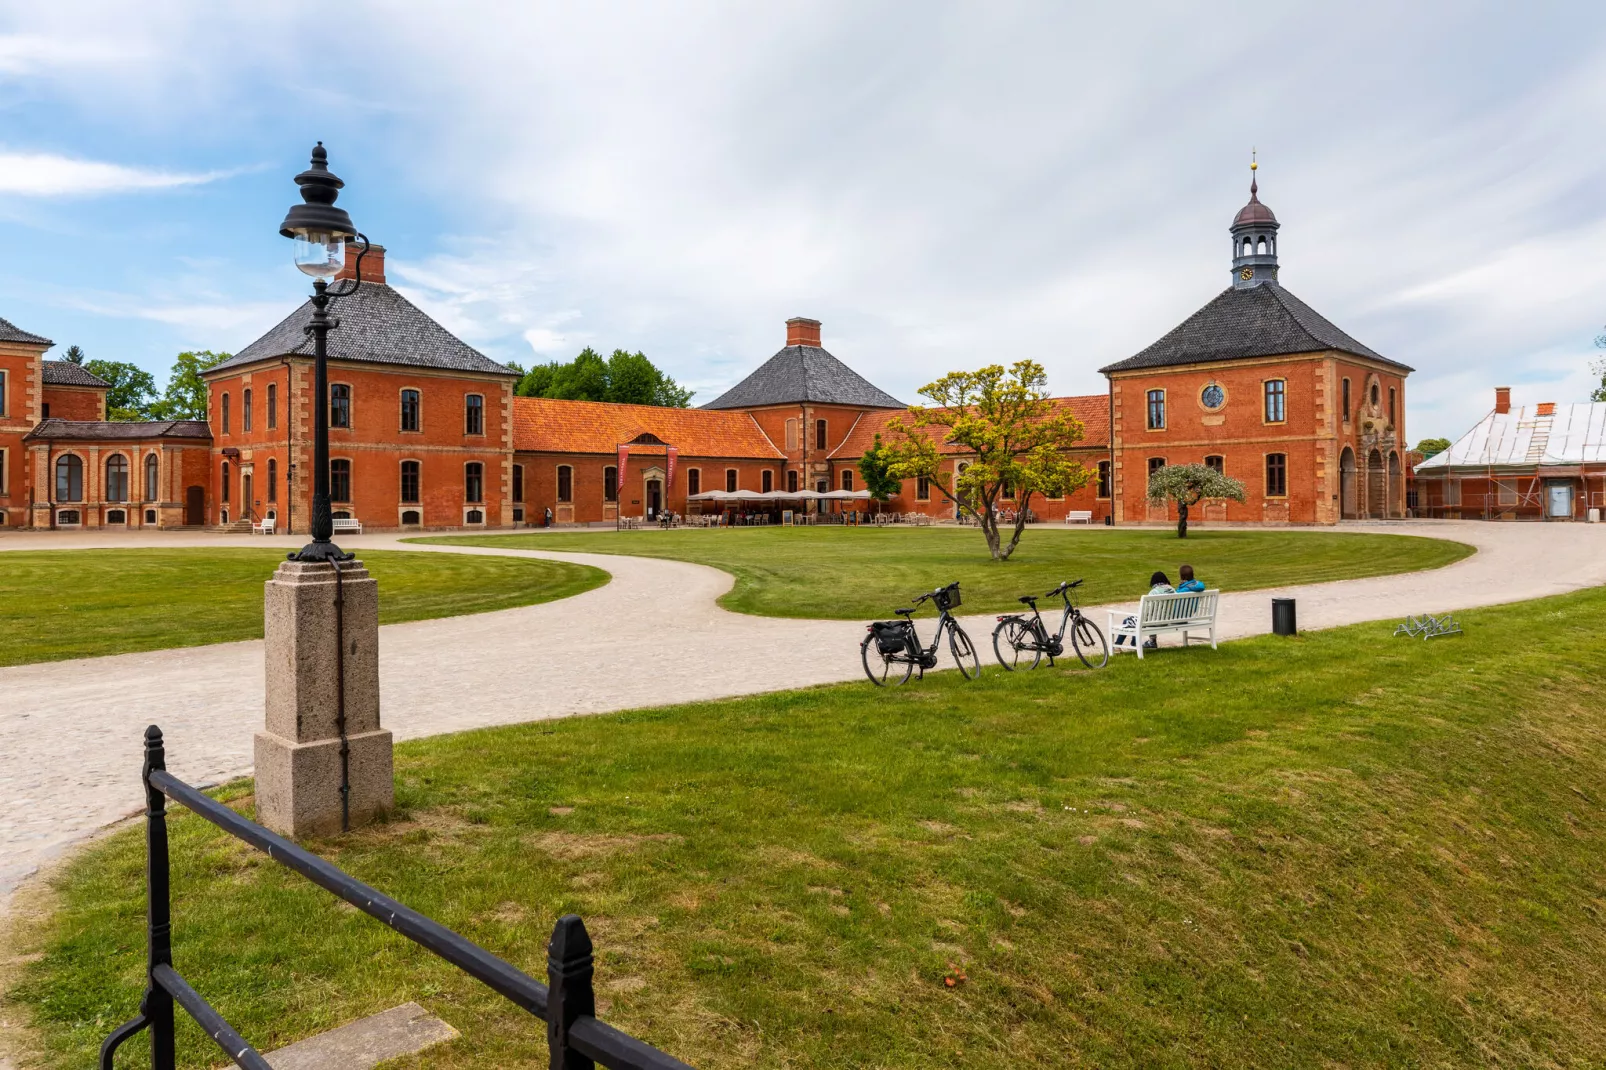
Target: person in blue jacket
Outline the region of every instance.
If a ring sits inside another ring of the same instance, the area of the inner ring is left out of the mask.
[[[1194,571],[1191,565],[1182,564],[1179,571],[1181,581],[1175,589],[1179,592],[1202,592],[1206,590],[1206,586],[1194,577]]]

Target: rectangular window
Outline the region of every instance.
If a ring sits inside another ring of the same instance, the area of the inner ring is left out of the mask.
[[[1152,457],[1147,459],[1147,471],[1150,478],[1158,471],[1166,465],[1165,459],[1161,457]]]
[[[1389,421],[1391,425],[1397,424],[1397,389],[1391,386],[1388,393],[1389,399],[1388,409],[1389,413]]]
[[[408,460],[401,463],[400,501],[404,503],[415,504],[420,503],[421,481],[421,465],[419,461]]]
[[[1280,379],[1275,379],[1264,382],[1264,420],[1268,423],[1281,423],[1285,421],[1285,381]]]
[[[1112,489],[1111,480],[1112,470],[1110,460],[1098,461],[1097,474],[1097,486],[1096,497],[1100,499],[1110,499]]]
[[[1286,454],[1274,453],[1266,455],[1266,496],[1271,497],[1286,497],[1287,491]]]
[[[421,428],[421,402],[420,391],[413,389],[403,389],[400,396],[400,431],[405,432],[418,432]]]
[[[270,458],[267,465],[267,490],[266,499],[270,502],[277,502],[278,472],[276,459]]]
[[[514,464],[512,476],[512,500],[521,504],[524,500],[524,466]]]
[[[1147,392],[1147,429],[1152,430],[1165,429],[1165,390],[1156,389]]]
[[[688,495],[695,495],[701,493],[700,478],[700,470],[694,468],[687,471],[687,491]]]
[[[798,449],[798,423],[796,419],[788,419],[785,423],[785,434],[786,450],[791,451]]]
[[[604,501],[609,502],[618,502],[618,470],[616,466],[607,466],[604,470]]]
[[[6,416],[8,412],[7,375],[5,371],[0,370],[0,417]]]
[[[1497,496],[1497,503],[1501,506],[1515,506],[1518,500],[1517,481],[1512,479],[1495,480]]]
[[[478,503],[483,501],[483,465],[479,462],[470,462],[465,465],[465,501],[472,503]]]
[[[787,493],[796,493],[799,487],[798,474],[794,469],[787,472]]]
[[[484,435],[484,407],[483,396],[476,394],[470,394],[465,397],[465,434],[470,435]]]
[[[0,448],[0,496],[8,494],[8,467],[7,463],[8,457],[7,451],[3,448]]]
[[[277,428],[277,389],[276,384],[270,383],[267,388],[266,407],[266,418],[267,428],[271,430]]]
[[[765,469],[762,473],[761,484],[761,493],[769,494],[773,492],[773,472]]]
[[[726,493],[733,493],[737,490],[738,480],[738,473],[736,469],[727,469],[725,473],[725,489]]]
[[[253,428],[253,391],[247,387],[242,393],[242,433],[250,433]]]
[[[916,494],[915,496],[917,501],[929,501],[930,497],[930,483],[928,479],[922,476],[917,478],[916,485]]]
[[[83,492],[83,472],[81,459],[74,455],[65,455],[58,458],[56,465],[56,499],[60,502],[77,502],[82,500]],[[227,462],[224,462],[224,471],[227,472]]]
[[[854,472],[850,469],[844,469],[841,474],[841,489],[845,491],[850,491],[854,490]]]
[[[352,394],[351,387],[346,384],[334,384],[330,386],[329,427],[351,428],[351,406]]]
[[[1351,380],[1346,376],[1342,381],[1342,387],[1341,391],[1342,399],[1342,414],[1344,422],[1350,422],[1352,410],[1351,389]]]
[[[827,448],[828,429],[826,420],[822,419],[816,421],[815,427],[816,433],[816,440],[815,445],[817,449],[822,450]]]
[[[1219,474],[1224,474],[1224,458],[1220,455],[1209,455],[1204,458],[1204,465]]]
[[[221,501],[226,504],[230,502],[231,498],[231,470],[229,462],[223,461],[221,468]]]
[[[350,459],[335,459],[330,461],[330,493],[331,501],[336,502],[349,503],[351,499],[352,479],[352,467]]]
[[[559,465],[556,473],[557,487],[557,501],[561,503],[572,503],[572,467],[567,465]]]
[[[230,395],[225,392],[221,398],[221,428],[223,434],[230,434],[231,415]]]

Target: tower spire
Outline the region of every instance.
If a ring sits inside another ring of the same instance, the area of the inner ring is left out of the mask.
[[[1237,214],[1230,229],[1233,242],[1233,287],[1240,289],[1252,288],[1276,279],[1278,267],[1276,244],[1279,225],[1273,212],[1258,199],[1258,154],[1252,146],[1250,200]]]
[[[1252,154],[1251,171],[1252,175],[1251,188],[1251,202],[1258,203],[1258,187],[1256,173],[1258,169],[1257,154],[1256,148],[1252,147]]]

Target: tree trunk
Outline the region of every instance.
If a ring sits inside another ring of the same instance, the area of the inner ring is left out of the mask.
[[[1183,502],[1178,502],[1178,521],[1177,532],[1179,538],[1186,538],[1187,534],[1189,505]]]
[[[996,524],[996,519],[992,513],[991,509],[986,509],[980,517],[981,526],[988,545],[991,556],[995,560],[1000,560],[1000,540]]]

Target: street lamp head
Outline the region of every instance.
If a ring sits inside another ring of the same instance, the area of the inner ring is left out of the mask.
[[[312,151],[310,167],[295,177],[304,203],[292,206],[280,227],[281,235],[295,240],[295,263],[302,272],[316,278],[331,278],[339,273],[345,263],[345,242],[357,234],[348,212],[334,205],[344,182],[329,171],[327,165],[327,153],[320,141]]]

